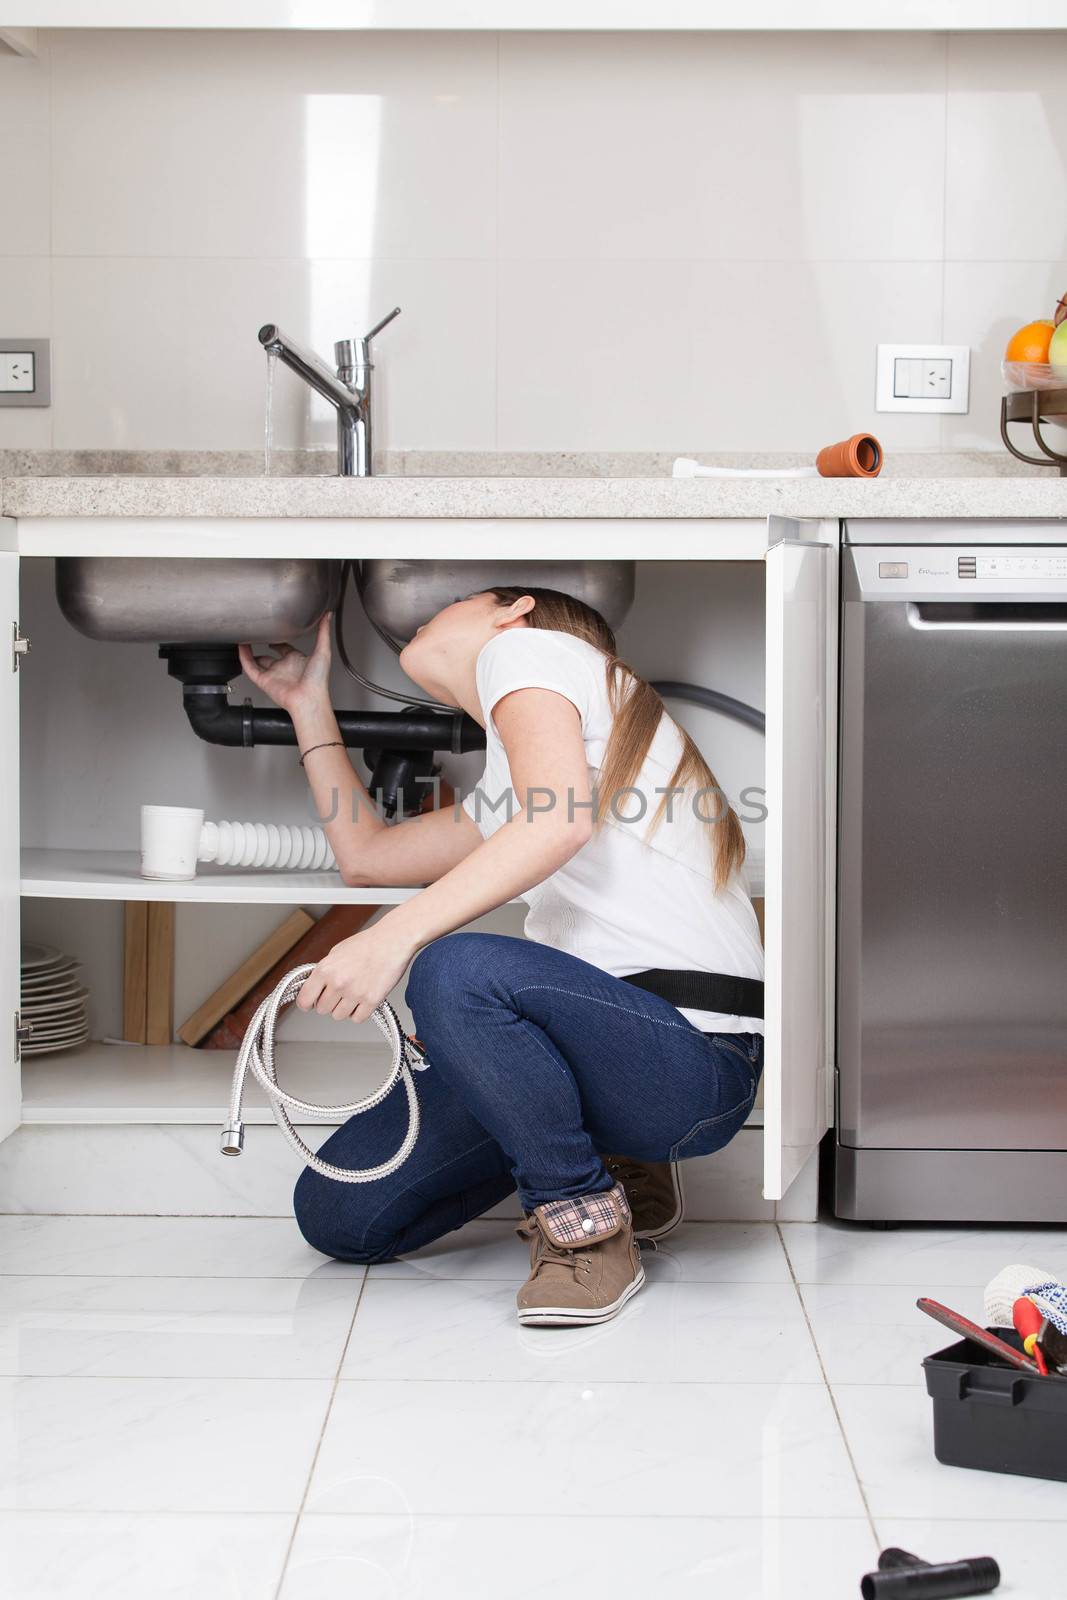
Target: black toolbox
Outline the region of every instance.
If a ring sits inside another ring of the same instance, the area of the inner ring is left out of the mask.
[[[967,1340],[961,1340],[923,1360],[927,1390],[933,1401],[935,1457],[944,1464],[1067,1482],[1067,1377],[1056,1374],[1044,1376],[1011,1367],[999,1361],[994,1354]],[[998,1336],[1019,1347],[1018,1336],[997,1328]]]

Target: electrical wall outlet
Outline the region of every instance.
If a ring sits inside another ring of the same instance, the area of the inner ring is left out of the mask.
[[[894,411],[946,413],[966,413],[969,408],[969,346],[940,346],[931,345],[881,345],[877,346],[876,409],[882,412]]]
[[[46,339],[24,338],[0,339],[0,406],[50,406],[50,341]]]
[[[6,352],[0,359],[0,392],[11,393],[33,393],[35,386],[34,370],[35,358],[33,352]]]

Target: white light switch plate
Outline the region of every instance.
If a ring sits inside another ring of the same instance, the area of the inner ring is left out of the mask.
[[[876,410],[880,412],[945,413],[966,413],[969,408],[969,346],[941,346],[931,343],[914,345],[877,345]]]

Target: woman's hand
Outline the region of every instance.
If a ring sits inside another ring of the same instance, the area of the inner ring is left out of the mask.
[[[390,992],[406,971],[418,947],[405,932],[391,925],[392,917],[388,915],[378,923],[336,944],[306,979],[296,998],[296,1004],[305,1011],[313,1010],[339,1021],[361,1022],[368,1019],[375,1008]]]
[[[239,644],[239,655],[244,674],[276,704],[292,714],[329,700],[329,676],[331,660],[330,629],[330,613],[326,612],[319,621],[314,649],[307,655],[288,644],[280,643],[271,645],[277,656],[254,656],[248,643]]]

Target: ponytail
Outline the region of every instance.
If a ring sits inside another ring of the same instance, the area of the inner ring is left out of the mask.
[[[614,724],[600,771],[599,792],[614,797],[634,787],[663,716],[668,715],[663,700],[650,684],[619,658],[614,633],[601,615],[584,602],[553,589],[498,586],[488,590],[503,607],[526,595],[533,597],[536,607],[525,617],[527,626],[572,634],[595,647],[605,656],[606,685]],[[703,820],[711,821],[715,851],[715,888],[720,892],[745,860],[745,840],[739,820],[723,794],[715,777],[689,734],[675,724],[682,744],[682,754],[649,825],[650,835],[658,827],[672,790],[695,788],[700,792],[711,791],[719,798],[718,812],[713,820],[699,813]],[[597,827],[604,819],[598,812]]]

